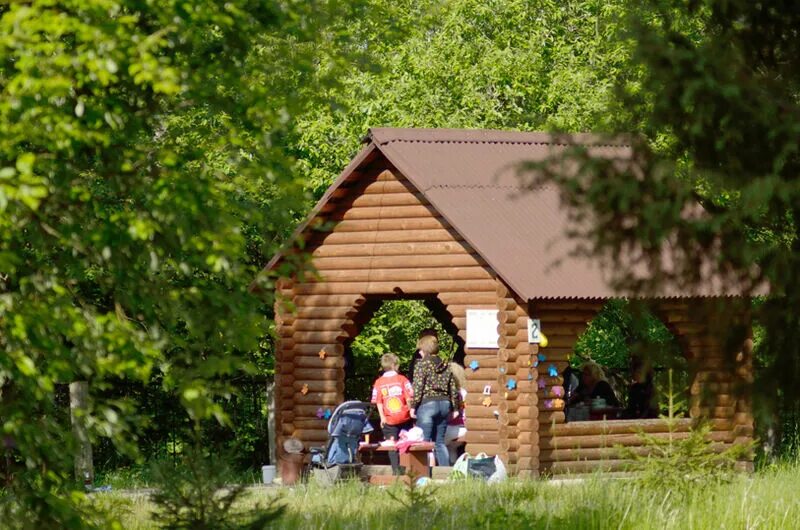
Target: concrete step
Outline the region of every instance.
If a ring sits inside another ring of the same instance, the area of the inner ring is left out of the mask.
[[[391,466],[387,465],[363,465],[360,474],[361,478],[367,479],[371,476],[391,476],[392,474]],[[435,480],[443,480],[449,478],[452,468],[449,466],[436,466],[432,468],[432,478]]]

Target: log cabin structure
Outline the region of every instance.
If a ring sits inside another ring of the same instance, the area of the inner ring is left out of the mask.
[[[266,268],[277,272],[284,261],[305,252],[317,273],[281,277],[277,282],[276,409],[278,441],[292,436],[311,446],[327,440],[326,421],[318,413],[344,401],[345,359],[348,347],[384,299],[422,298],[463,349],[465,366],[477,361],[477,370],[467,369],[466,434],[467,451],[500,455],[512,471],[523,477],[625,469],[618,446],[636,447],[642,444],[638,431],[666,437],[667,425],[662,419],[566,422],[562,374],[578,337],[608,299],[627,296],[611,288],[609,274],[590,259],[573,256],[567,217],[560,204],[556,188],[523,189],[517,176],[520,162],[543,160],[573,144],[588,146],[592,156],[629,160],[632,148],[624,142],[598,142],[588,135],[572,135],[567,142],[545,134],[499,131],[383,128],[370,130],[363,148],[323,196],[285,250],[273,258]],[[710,436],[722,446],[751,441],[754,432],[749,389],[752,382],[752,347],[747,301],[712,277],[691,293],[666,284],[646,302],[678,339],[690,367],[690,417],[679,421],[677,436],[684,436],[696,418],[708,418],[713,428]],[[470,347],[467,340],[467,310],[496,310],[497,341],[492,347]],[[545,349],[528,341],[528,318],[538,319],[550,342]],[[485,389],[490,389],[491,405],[485,406]]]

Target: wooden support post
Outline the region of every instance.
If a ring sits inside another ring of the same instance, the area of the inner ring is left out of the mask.
[[[92,448],[86,426],[86,415],[89,409],[89,393],[87,381],[76,381],[69,384],[70,394],[70,408],[72,429],[77,445],[77,449],[74,460],[74,467],[76,479],[86,484],[91,484],[94,480],[93,457]]]

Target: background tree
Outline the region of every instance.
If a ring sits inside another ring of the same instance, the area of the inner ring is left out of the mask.
[[[178,398],[194,425],[207,418],[226,419],[218,397],[230,395],[229,379],[248,367],[241,354],[256,351],[268,328],[258,300],[247,292],[248,286],[286,221],[302,209],[293,165],[280,140],[292,126],[289,117],[301,107],[291,84],[327,83],[331,76],[319,73],[319,64],[336,64],[330,43],[345,36],[324,29],[328,14],[355,15],[323,1],[306,6],[295,2],[235,0],[223,3],[162,1],[90,0],[60,1],[45,0],[0,6],[0,320],[0,430],[6,458],[0,502],[0,526],[79,527],[97,523],[71,481],[74,441],[57,397],[64,382],[89,380],[94,402],[81,418],[93,440],[104,438],[129,455],[136,449],[136,405],[118,393],[103,394],[124,382],[146,383],[153,375]]]
[[[577,217],[591,219],[591,227],[583,234],[589,253],[613,263],[633,244],[644,250],[643,259],[656,282],[669,276],[690,286],[700,281],[700,260],[708,256],[716,269],[747,289],[768,282],[771,298],[756,306],[756,317],[766,327],[760,357],[762,378],[756,386],[767,403],[797,416],[797,382],[800,375],[800,276],[800,239],[798,235],[800,212],[798,138],[800,111],[797,98],[800,85],[800,42],[794,37],[800,29],[800,14],[791,2],[705,1],[671,3],[651,2],[629,12],[626,23],[634,48],[633,62],[643,74],[640,84],[616,83],[621,102],[643,135],[636,163],[642,171],[586,161],[585,153],[573,153],[585,163],[578,175],[549,175],[549,179],[562,185],[562,197]],[[672,245],[676,266],[672,271],[663,270],[661,255],[667,241]],[[686,215],[698,199],[706,207],[702,215]],[[624,267],[618,281],[631,285]]]
[[[379,19],[348,20],[346,24],[368,59],[361,68],[354,63],[338,85],[326,91],[330,105],[314,106],[297,117],[296,135],[290,143],[308,179],[306,183],[318,198],[355,153],[367,129],[374,126],[493,128],[525,130],[610,131],[618,118],[615,112],[615,81],[636,79],[640,73],[627,67],[632,45],[618,38],[626,5],[625,0],[572,2],[512,0],[387,1],[370,0],[369,9],[387,15]]]

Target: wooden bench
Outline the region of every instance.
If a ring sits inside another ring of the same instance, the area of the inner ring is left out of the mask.
[[[401,476],[370,476],[369,481],[371,484],[382,485],[392,484],[398,480],[410,481],[411,477],[431,477],[431,468],[429,464],[429,455],[434,449],[434,443],[430,442],[419,442],[410,446],[406,452],[399,452],[399,460],[400,466],[405,468],[405,475]],[[394,446],[383,446],[374,442],[373,444],[361,444],[358,451],[362,453],[377,452],[385,452],[397,450]]]

